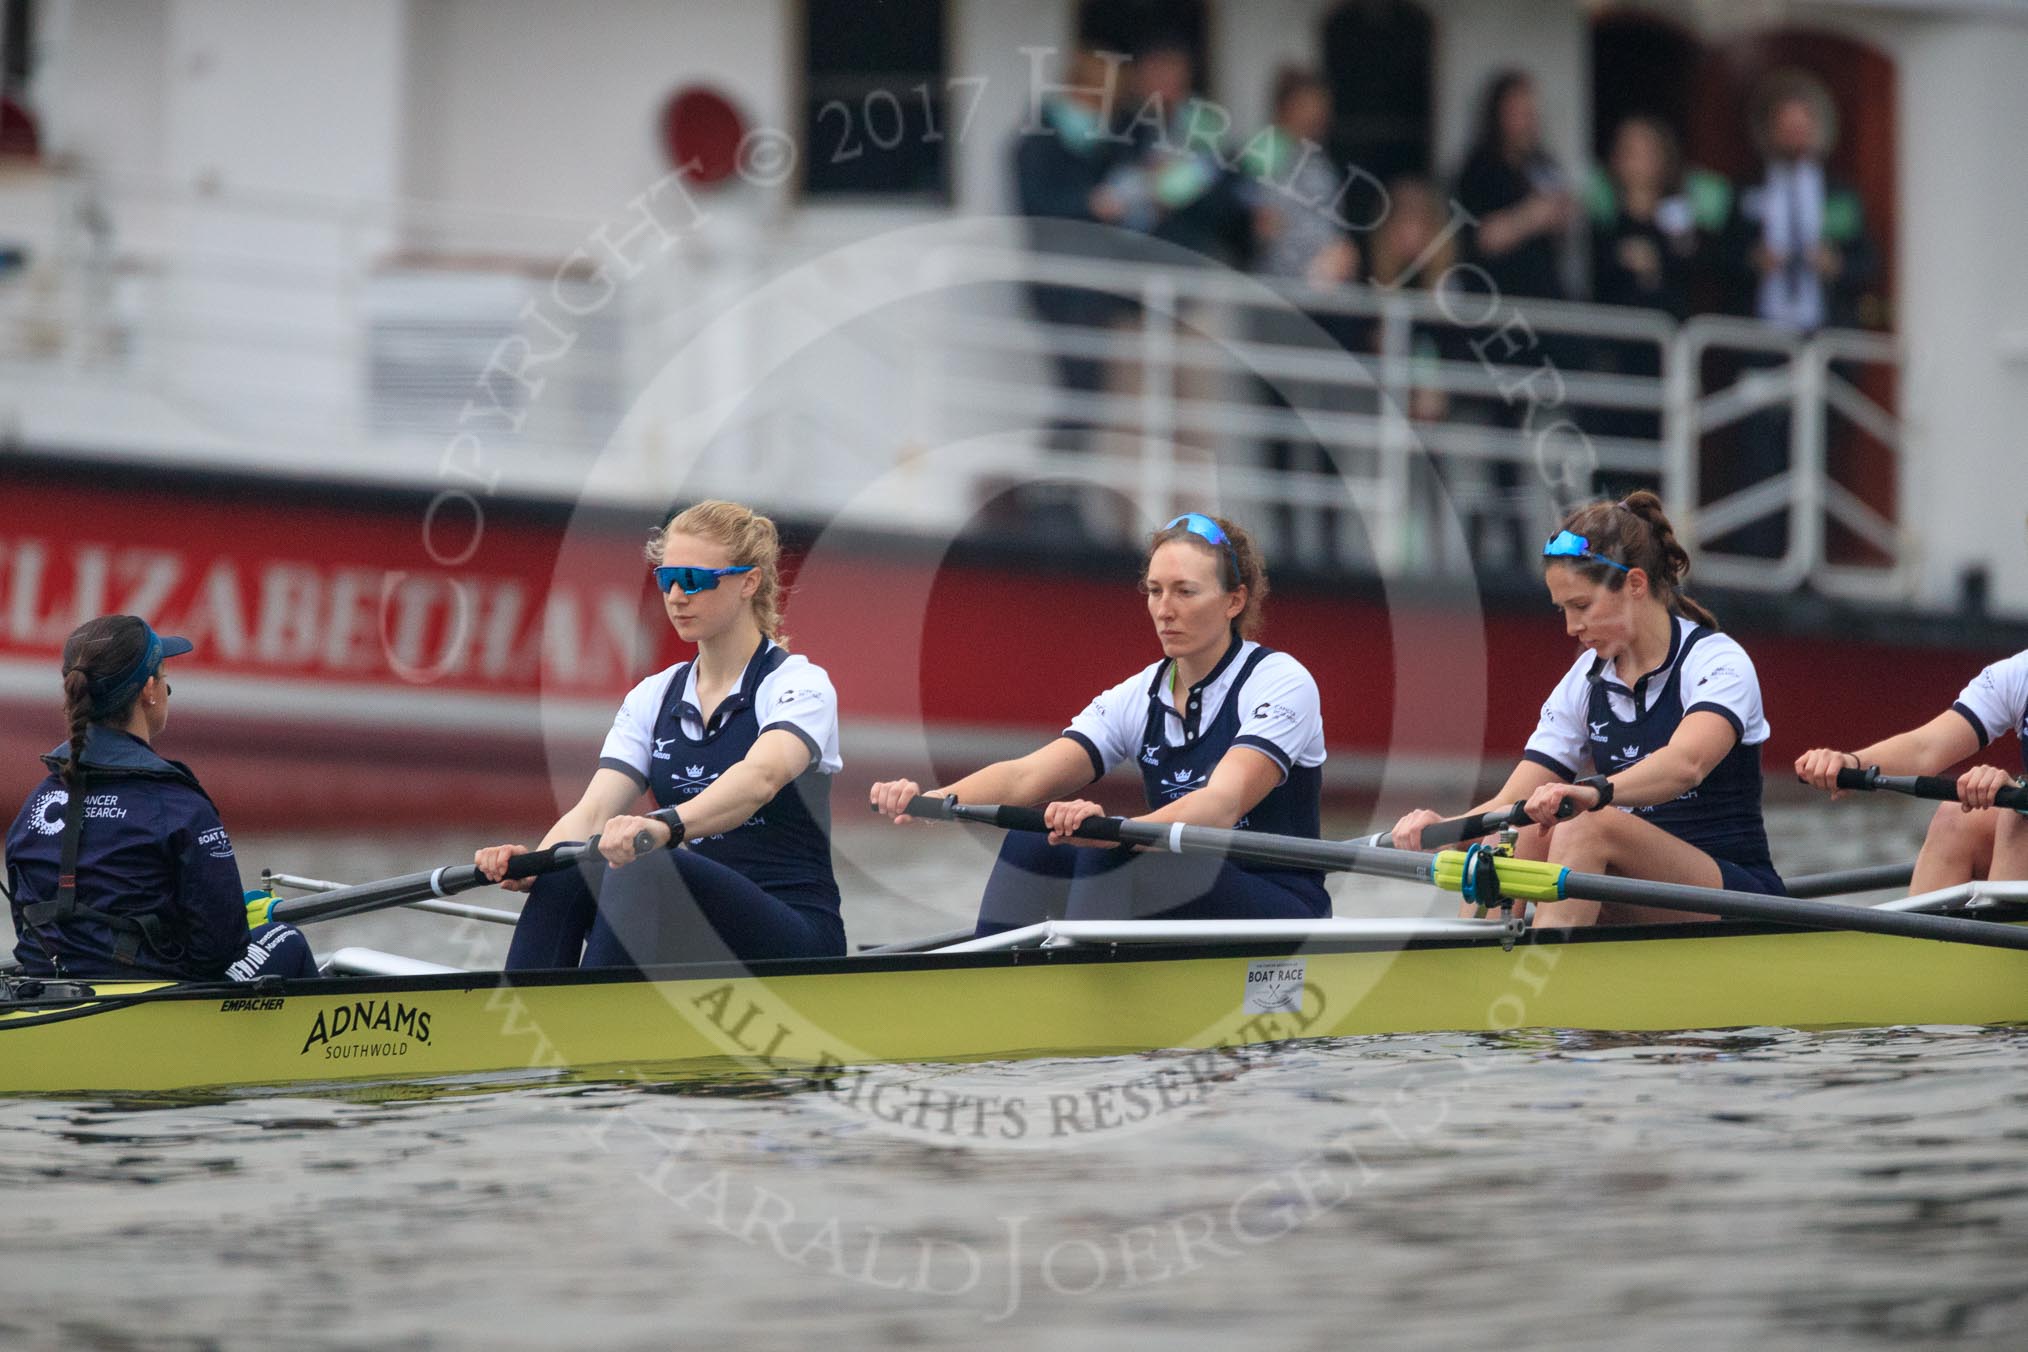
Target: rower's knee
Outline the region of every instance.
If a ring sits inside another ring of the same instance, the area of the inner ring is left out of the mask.
[[[1568,865],[1593,862],[1609,850],[1612,828],[1617,824],[1604,812],[1581,815],[1557,824],[1550,835],[1546,858],[1553,863]]]
[[[1966,812],[1957,803],[1944,803],[1933,813],[1925,838],[1923,849],[1950,863],[1982,873],[1993,847],[1997,812]]]

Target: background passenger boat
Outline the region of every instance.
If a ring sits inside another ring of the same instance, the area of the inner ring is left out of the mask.
[[[1523,757],[1497,796],[1474,812],[1525,799],[1535,827],[1525,832],[1518,852],[1584,871],[1774,895],[1786,892],[1771,860],[1763,818],[1759,749],[1769,736],[1755,668],[1741,645],[1717,631],[1716,619],[1682,590],[1690,562],[1653,492],[1637,492],[1622,501],[1595,501],[1571,513],[1544,550],[1545,581],[1570,634],[1586,649],[1550,694]],[[1612,903],[1561,901],[1539,906],[1535,922],[1554,925],[1682,920],[1683,914]],[[1423,828],[1441,819],[1420,809],[1401,818],[1392,834],[1397,847],[1419,848]],[[1566,802],[1585,815],[1559,821]]]
[[[1081,821],[1104,814],[1098,803],[1065,797],[1130,760],[1140,769],[1149,820],[1318,837],[1324,749],[1317,683],[1297,659],[1257,643],[1268,585],[1264,564],[1247,532],[1225,520],[1190,512],[1171,521],[1149,540],[1142,585],[1163,658],[1096,697],[1059,738],[1021,758],[995,763],[934,792],[969,802],[1048,804],[1049,837],[1010,834],[988,881],[977,922],[981,935],[1052,918],[1301,918],[1328,915],[1331,902],[1316,871],[1081,847],[1069,837]],[[906,804],[923,790],[911,779],[873,785],[873,806],[903,823]]]
[[[87,621],[65,640],[62,671],[68,738],[42,758],[50,773],[29,793],[5,840],[9,890],[18,940],[14,956],[28,975],[90,978],[251,979],[266,976],[315,976],[317,966],[307,941],[292,925],[262,920],[249,926],[272,899],[255,900],[243,891],[231,841],[211,800],[187,766],[160,757],[151,744],[166,728],[171,689],[162,664],[193,649],[186,638],[159,636],[137,615],[111,615]]]
[[[541,846],[599,835],[602,858],[534,882],[506,961],[508,969],[627,965],[729,954],[741,958],[841,956],[847,948],[829,842],[831,777],[839,771],[836,695],[826,671],[786,649],[780,630],[779,537],[773,522],[736,503],[708,500],[675,516],[647,547],[669,622],[698,655],[649,677],[629,692],[614,721],[585,794],[545,835]],[[474,862],[497,882],[521,844],[479,849]],[[653,819],[630,812],[644,790],[669,814]],[[658,847],[638,864],[633,840],[645,830]],[[530,891],[526,880],[507,880],[503,886]]]
[[[1852,752],[1817,747],[1796,760],[1798,778],[1838,797],[1837,772],[1873,766],[1888,774],[1937,775],[2012,731],[2018,737],[2024,770],[2028,770],[2028,650],[1985,667],[1964,689],[1952,706],[1926,723]],[[1929,824],[1910,885],[1917,895],[1972,881],[2028,879],[2028,818],[2018,811],[1994,807],[1995,795],[2017,782],[1999,767],[1981,764],[1966,769],[1957,779],[1958,802],[1940,804]]]

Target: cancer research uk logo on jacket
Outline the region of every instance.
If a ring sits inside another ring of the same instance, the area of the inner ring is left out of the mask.
[[[63,814],[69,800],[68,792],[63,790],[52,790],[40,795],[32,804],[29,815],[29,826],[40,835],[58,835],[63,829]]]
[[[68,791],[59,789],[45,792],[34,801],[29,812],[29,827],[39,834],[49,836],[58,835],[63,831],[65,810],[70,800]],[[128,814],[116,793],[87,794],[85,801],[85,819],[124,819]],[[214,857],[229,858],[232,854],[230,845],[226,843],[223,854],[214,853]],[[214,833],[223,841],[223,828]],[[207,835],[203,842],[209,845],[211,837]]]

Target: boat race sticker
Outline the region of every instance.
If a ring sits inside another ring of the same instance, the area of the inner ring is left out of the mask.
[[[1249,1014],[1268,1013],[1301,1013],[1307,964],[1303,958],[1254,960],[1248,964],[1242,1012]]]

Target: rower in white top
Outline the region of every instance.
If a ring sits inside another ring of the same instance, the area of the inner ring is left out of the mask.
[[[1802,780],[1839,798],[1838,771],[1876,766],[1889,775],[1934,775],[1958,764],[2012,731],[2018,738],[2023,767],[2028,770],[2028,650],[1990,664],[1967,685],[1952,706],[1928,722],[1855,751],[1815,748],[1798,758],[1795,771]],[[1918,895],[1975,880],[2028,880],[2028,815],[1994,806],[1997,793],[2017,782],[2004,768],[1980,763],[1965,770],[1957,780],[1958,802],[1941,804],[1931,819],[1912,879],[1912,891]]]
[[[1151,538],[1142,585],[1163,658],[1097,696],[1058,738],[1026,756],[986,767],[932,794],[954,796],[964,803],[1046,804],[1049,838],[1010,832],[986,887],[977,932],[989,934],[1051,918],[1312,918],[1330,914],[1330,902],[1319,872],[1184,855],[1072,848],[1079,823],[1105,814],[1097,803],[1068,796],[1129,761],[1141,774],[1148,812],[1138,819],[1318,838],[1324,745],[1316,682],[1296,659],[1254,643],[1267,589],[1266,571],[1246,533],[1230,522],[1191,512],[1170,522]],[[871,803],[899,823],[920,786],[906,779],[873,785]]]
[[[1517,843],[1517,854],[1565,865],[1574,870],[1780,896],[1787,890],[1772,864],[1762,813],[1761,747],[1770,736],[1753,663],[1739,643],[1717,632],[1716,620],[1681,590],[1690,562],[1653,492],[1636,492],[1620,502],[1598,501],[1574,510],[1544,549],[1545,583],[1570,632],[1586,649],[1551,693],[1521,761],[1495,798],[1475,809],[1474,814],[1525,799],[1531,826]],[[1706,917],[1619,903],[1572,900],[1538,905],[1535,924],[1671,922]],[[1402,817],[1392,832],[1397,848],[1421,849],[1423,829],[1441,818],[1421,809]]]

